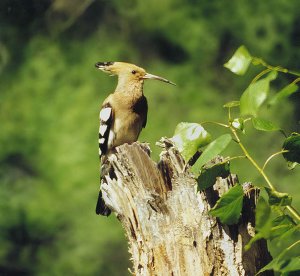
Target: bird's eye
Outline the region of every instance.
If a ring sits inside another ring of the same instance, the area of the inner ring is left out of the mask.
[[[133,69],[131,73],[133,74],[136,74],[136,71],[134,70]]]

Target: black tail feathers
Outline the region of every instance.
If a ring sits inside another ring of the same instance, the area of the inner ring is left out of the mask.
[[[96,207],[96,213],[97,215],[108,216],[111,214],[111,210],[106,206],[104,201],[102,197],[102,193],[103,192],[99,191],[98,199]]]
[[[116,177],[113,170],[112,166],[109,163],[105,154],[103,157],[102,155],[101,162],[102,164],[100,168],[100,186],[105,181],[103,176],[108,175],[109,175],[111,179]],[[97,215],[108,216],[111,214],[111,210],[107,207],[103,199],[101,190],[99,190],[98,200],[97,202],[96,209],[96,213]]]

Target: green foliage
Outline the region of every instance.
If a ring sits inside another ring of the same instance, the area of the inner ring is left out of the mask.
[[[270,105],[274,105],[279,103],[294,93],[297,92],[299,87],[294,82],[290,84],[289,84],[283,88],[278,92],[275,95],[268,103]]]
[[[256,234],[249,242],[245,247],[246,251],[251,247],[253,243],[260,239],[268,239],[272,241],[276,241],[279,246],[281,245],[282,241],[289,240],[293,234],[300,231],[299,224],[296,224],[292,218],[288,215],[277,215],[278,209],[276,206],[268,204],[263,197],[259,197],[259,199],[256,208],[256,214],[255,218],[256,226],[255,224]]]
[[[272,225],[272,217],[271,208],[269,204],[267,203],[263,197],[259,197],[259,198],[258,202],[256,206],[255,227],[257,233],[256,234],[249,242],[245,247],[246,251],[250,249],[253,243],[260,239],[264,238],[266,239],[270,238],[271,229]]]
[[[279,238],[283,239],[294,232],[297,231],[297,227],[299,229],[293,220],[289,215],[281,215],[273,219],[272,224],[270,239],[274,239],[279,237]],[[260,211],[263,212],[263,210]]]
[[[262,238],[271,240],[276,239],[280,241],[295,232],[299,232],[300,214],[291,206],[292,198],[288,193],[284,193],[277,191],[263,170],[265,166],[277,153],[270,156],[265,163],[264,167],[260,168],[259,166],[242,143],[234,127],[231,122],[231,130],[237,142],[245,155],[262,176],[265,180],[268,187],[265,188],[268,196],[268,204],[262,197],[257,205],[256,216],[256,234],[244,248],[249,249],[254,242]],[[288,73],[299,77],[299,73],[290,71],[279,66],[275,67],[268,65],[264,60],[253,57],[253,64],[257,65],[261,64],[267,68],[255,77],[250,85],[243,94],[240,99],[240,111],[241,115],[253,115],[252,122],[255,129],[265,131],[272,131],[281,130],[275,124],[267,120],[256,117],[259,110],[268,97],[270,86],[270,82],[276,78],[279,72]],[[267,266],[260,270],[260,273],[266,270],[272,270],[284,273],[299,270],[299,256],[297,253],[296,257],[285,257],[286,252],[300,242],[295,242],[280,254],[273,259]],[[282,150],[283,155],[288,162],[299,162],[298,158],[300,155],[298,144],[300,145],[299,134],[296,133],[285,139]],[[294,82],[282,89],[277,96],[273,97],[271,101],[272,104],[279,102],[282,99],[293,93],[297,90],[295,84],[299,79],[298,77]],[[257,80],[268,71],[272,71],[265,79]],[[282,207],[286,207],[292,217],[288,215],[284,214]],[[279,212],[281,216],[272,217]],[[230,118],[230,110],[231,106],[228,106],[229,110],[229,120]]]
[[[235,224],[237,223],[241,214],[242,207],[244,194],[243,189],[241,185],[238,184],[228,190],[217,202],[215,206],[209,211],[210,214],[219,218],[222,223],[230,225]]]
[[[213,141],[207,146],[192,168],[193,173],[197,176],[198,176],[202,166],[211,160],[223,151],[228,146],[232,139],[231,135],[227,134],[224,134]]]
[[[279,275],[289,275],[289,272],[298,271],[300,270],[300,256],[289,258],[286,257],[286,254],[290,248],[287,248],[267,265],[263,268],[257,273],[258,275],[263,272],[269,270],[273,270],[276,272],[282,273]],[[300,241],[299,241],[292,246],[299,246]]]
[[[300,163],[300,134],[298,133],[293,133],[288,137],[286,138],[283,144],[283,150],[288,151],[283,153],[284,158],[289,162],[291,162]]]
[[[256,208],[256,216],[255,223],[256,231],[263,237],[269,238],[270,229],[272,224],[271,209],[270,205],[267,203],[263,197],[259,197],[259,199]]]
[[[206,164],[202,167],[201,172],[197,180],[199,189],[202,190],[206,189],[214,185],[216,181],[217,177],[227,178],[230,173],[230,163],[229,161],[225,159],[224,161],[216,163],[217,164]]]
[[[248,69],[249,65],[251,64],[252,58],[252,57],[248,51],[245,46],[240,46],[236,51],[229,61],[225,64],[224,63],[224,67],[228,68],[230,71],[238,75],[244,75]]]
[[[255,117],[253,118],[252,119],[253,127],[258,130],[263,131],[276,131],[281,130],[280,128],[270,121],[266,120],[262,118]]]
[[[233,101],[229,102],[223,105],[224,108],[229,108],[236,107],[240,105],[240,101]]]
[[[20,274],[38,274],[48,273],[52,275],[74,274],[87,275],[100,274],[99,269],[112,257],[104,254],[111,243],[120,253],[120,269],[126,271],[128,264],[127,250],[119,223],[113,217],[102,221],[94,212],[99,184],[97,147],[96,143],[99,105],[106,95],[97,95],[99,73],[95,71],[90,56],[97,61],[97,48],[91,43],[76,61],[79,65],[70,64],[69,56],[57,43],[38,36],[27,47],[28,59],[22,68],[12,76],[1,83],[0,117],[2,130],[0,136],[1,147],[0,152],[0,242],[1,246],[0,259],[1,267]],[[72,45],[74,55],[82,45]],[[101,87],[109,89],[108,83],[103,82]],[[80,264],[85,259],[85,266]],[[116,255],[111,250],[110,255]],[[117,275],[119,268],[115,268]]]
[[[263,79],[259,80],[256,82],[250,84],[249,86],[242,95],[240,99],[240,111],[242,116],[248,115],[257,116],[258,111],[261,106],[267,98],[269,91],[270,86],[270,82],[276,78],[277,77],[277,73],[276,71],[272,71],[268,76]]]
[[[211,121],[210,123],[230,131],[231,135],[227,133],[222,135],[208,145],[195,163],[191,169],[198,181],[200,190],[203,190],[212,186],[218,177],[226,177],[229,173],[229,164],[228,160],[233,160],[242,157],[246,158],[257,171],[265,181],[266,186],[265,189],[268,201],[261,196],[257,205],[256,214],[256,234],[245,247],[247,251],[255,241],[263,238],[272,241],[277,240],[277,244],[282,243],[283,239],[287,237],[292,240],[292,234],[299,233],[300,219],[300,215],[292,206],[292,198],[289,193],[279,192],[272,183],[264,171],[265,167],[272,158],[282,153],[285,159],[289,162],[299,163],[300,149],[300,134],[294,133],[285,139],[281,151],[271,155],[265,162],[263,167],[260,167],[240,138],[238,130],[246,135],[246,128],[245,123],[251,119],[254,129],[265,132],[280,131],[284,133],[276,124],[271,121],[258,117],[258,115],[269,96],[270,86],[270,82],[276,79],[279,72],[299,77],[300,73],[288,70],[279,66],[275,67],[268,64],[262,59],[251,56],[244,45],[236,51],[231,59],[224,66],[237,75],[243,75],[249,68],[251,61],[254,66],[261,65],[267,68],[255,77],[238,101],[231,101],[222,106],[228,109],[228,123]],[[229,191],[222,195],[215,205],[208,213],[219,218],[222,223],[230,225],[237,223],[240,217],[242,209],[244,193],[241,185],[236,185],[228,190]],[[271,269],[285,274],[299,269],[299,255],[284,255],[300,241],[296,241],[264,267],[259,273]],[[233,138],[243,152],[243,156],[233,156],[218,164],[211,164],[214,157],[225,149]],[[282,99],[293,93],[298,89],[294,85],[300,78],[296,78],[292,83],[281,90],[269,103],[277,103]],[[239,117],[232,118],[232,113],[239,106]],[[266,77],[260,78],[267,73],[269,73]],[[184,153],[184,148],[180,150]]]
[[[265,188],[268,194],[269,198],[269,204],[271,205],[284,206],[291,205],[292,201],[292,197],[287,193],[282,193],[269,188]]]
[[[211,136],[201,125],[193,123],[181,123],[176,126],[174,135],[171,139],[174,143],[179,151],[187,162],[188,162],[201,147],[205,146],[211,142]]]

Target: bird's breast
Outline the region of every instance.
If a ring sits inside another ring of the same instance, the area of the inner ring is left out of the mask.
[[[116,115],[113,128],[116,135],[114,145],[116,146],[121,145],[125,143],[132,143],[136,141],[138,141],[137,140],[142,128],[142,122],[141,117],[137,114],[133,112],[124,112],[118,116],[118,114],[116,114]]]

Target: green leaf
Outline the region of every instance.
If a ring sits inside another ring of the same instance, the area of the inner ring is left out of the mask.
[[[291,133],[293,134],[286,138],[283,144],[283,150],[287,150],[289,152],[284,152],[283,155],[286,160],[291,163],[295,162],[300,163],[300,134],[298,133]]]
[[[272,223],[271,213],[271,209],[268,203],[266,202],[264,198],[260,196],[256,207],[255,220],[255,226],[256,230],[258,233],[252,238],[251,239],[245,247],[245,250],[249,250],[253,243],[258,240],[264,238],[269,238],[269,237],[271,233]]]
[[[201,171],[201,173],[197,180],[198,182],[198,186],[200,190],[203,190],[214,185],[216,181],[216,178],[219,177],[226,178],[230,173],[230,164],[228,160],[225,160],[225,161],[218,163],[208,167],[205,165]]]
[[[238,222],[242,210],[243,200],[243,195],[244,197],[243,189],[241,185],[237,184],[231,188],[219,199],[214,207],[209,212],[210,214],[219,218],[222,223],[230,225],[235,224]]]
[[[276,257],[268,264],[260,270],[259,271],[257,274],[257,275],[265,271],[270,270],[274,270],[275,272],[279,272],[283,273],[280,275],[287,275],[286,273],[300,270],[300,257],[298,256],[290,258],[285,258],[284,255],[286,254],[287,250],[284,250],[283,252]]]
[[[292,83],[286,86],[281,90],[270,100],[268,104],[270,105],[274,105],[281,101],[282,100],[288,97],[294,93],[298,90],[298,85]]]
[[[245,245],[244,249],[246,250],[244,251],[247,251],[251,248],[252,244],[259,240],[264,238],[263,234],[261,233],[256,233],[254,237],[251,238],[249,242]]]
[[[271,213],[271,209],[269,205],[262,196],[260,196],[256,207],[255,216],[255,226],[257,231],[263,233],[264,237],[268,237],[271,230],[272,222]]]
[[[265,188],[266,192],[267,191],[269,198],[269,204],[272,205],[281,206],[285,206],[290,205],[292,201],[292,197],[287,193],[282,193],[275,191],[274,191],[269,188]]]
[[[264,267],[258,271],[257,275],[258,275],[263,272],[269,270],[273,270],[279,272],[281,268],[284,264],[286,262],[285,260],[281,260],[277,258],[274,258],[273,260]]]
[[[299,163],[295,162],[291,162],[287,161],[288,168],[289,170],[293,170]]]
[[[287,215],[282,215],[277,217],[272,221],[272,225],[270,238],[273,239],[278,237],[280,239],[282,235],[293,229],[291,232],[292,233],[297,230],[297,227],[291,217]]]
[[[207,146],[192,168],[192,172],[197,176],[199,175],[199,171],[201,170],[202,166],[211,160],[223,151],[229,144],[232,139],[231,135],[229,134],[224,134],[213,141]]]
[[[300,225],[298,224],[296,225],[285,232],[280,236],[280,239],[287,240],[285,239],[290,239],[289,236],[291,236],[296,232],[298,232],[299,235],[300,229]]]
[[[229,102],[223,105],[224,108],[229,108],[236,107],[240,105],[240,101],[233,101]]]
[[[248,51],[245,46],[240,46],[236,51],[229,61],[225,64],[224,63],[224,67],[228,68],[230,71],[238,75],[244,75],[246,72],[252,60],[252,57]]]
[[[240,109],[241,115],[251,115],[256,116],[260,106],[261,106],[266,99],[269,92],[270,82],[276,78],[277,76],[277,71],[273,71],[268,74],[268,76],[262,79],[261,79],[254,83],[250,84],[246,90],[245,90],[240,99]]]
[[[194,155],[200,147],[207,145],[211,140],[211,136],[200,124],[192,123],[188,123],[182,122],[177,125],[174,136],[171,139],[174,143],[176,147],[182,155],[187,163]]]
[[[253,119],[252,117],[252,122],[255,129],[262,131],[276,131],[281,130],[280,128],[271,122],[267,120],[260,118],[254,117]]]
[[[296,271],[300,270],[300,256],[295,257],[291,258],[288,262],[288,264],[287,264],[283,267],[282,267],[280,272],[282,273],[286,273],[294,271]]]

